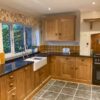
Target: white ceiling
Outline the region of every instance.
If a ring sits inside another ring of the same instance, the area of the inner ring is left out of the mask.
[[[100,10],[100,0],[4,0],[0,0],[0,8],[4,8],[9,10],[18,11],[31,15],[41,15],[51,13],[55,13],[66,12],[77,11],[81,10],[79,11],[85,11],[96,10]],[[95,1],[96,3],[96,5],[92,5],[92,2]],[[51,9],[51,11],[48,11],[48,7],[52,8]]]

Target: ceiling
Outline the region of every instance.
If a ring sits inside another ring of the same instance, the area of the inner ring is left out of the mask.
[[[21,12],[31,15],[40,15],[52,13],[68,12],[77,11],[87,11],[96,10],[100,10],[100,0],[4,0],[0,0],[0,8],[8,9],[9,10]],[[92,5],[92,2],[94,1],[97,3],[94,5]],[[48,9],[50,6],[51,10],[49,11]]]

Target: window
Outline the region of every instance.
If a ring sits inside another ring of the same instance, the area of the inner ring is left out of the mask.
[[[16,53],[24,51],[24,29],[22,25],[18,24],[14,24],[13,26],[14,38],[14,43],[15,51]]]
[[[2,30],[3,44],[4,51],[6,54],[6,58],[12,57],[12,53],[14,57],[15,56],[19,56],[23,54],[25,52],[31,53],[32,52],[31,47],[32,49],[32,28],[27,26],[26,28],[24,25],[18,24],[14,24],[2,23]]]
[[[26,49],[31,49],[32,47],[32,28],[28,27],[25,27],[25,31],[26,41]]]
[[[4,52],[6,53],[10,53],[11,51],[11,47],[10,34],[10,25],[5,23],[3,23],[2,26],[2,32],[3,40],[3,44]]]

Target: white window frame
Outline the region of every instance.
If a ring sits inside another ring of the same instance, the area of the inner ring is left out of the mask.
[[[19,23],[14,23],[2,22],[0,26],[1,26],[1,32],[2,30],[2,23],[5,23],[10,25],[10,35],[11,49],[11,53],[6,53],[5,56],[6,60],[8,60],[20,57],[24,55],[25,55],[27,54],[25,53],[30,54],[32,53],[32,49],[26,49],[26,38],[25,27],[30,27],[30,26],[26,26],[22,24],[20,25],[23,25],[24,31],[23,35],[24,33],[24,43],[25,51],[17,53],[15,53],[14,42],[14,35],[13,28],[13,24],[21,24]],[[2,43],[2,48],[0,49],[3,49],[3,36],[1,34],[0,38],[1,36],[2,41],[1,45]],[[32,35],[33,33],[33,28],[32,30]],[[33,27],[31,27],[31,28],[32,28]],[[5,50],[3,50],[3,51],[4,51]]]

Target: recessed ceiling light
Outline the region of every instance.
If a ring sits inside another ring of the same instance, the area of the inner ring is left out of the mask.
[[[92,5],[95,5],[96,3],[97,2],[92,2]]]
[[[49,6],[48,10],[51,11],[51,8]]]

